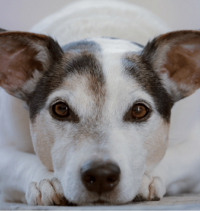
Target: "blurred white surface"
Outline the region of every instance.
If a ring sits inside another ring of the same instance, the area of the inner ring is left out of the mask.
[[[0,0],[0,28],[4,28],[10,30],[28,30],[35,24],[48,15],[53,13],[64,7],[68,3],[74,0]],[[200,29],[200,22],[199,24],[200,16],[200,0],[125,0],[131,2],[144,7],[148,9],[157,15],[167,23],[172,30],[187,29]]]

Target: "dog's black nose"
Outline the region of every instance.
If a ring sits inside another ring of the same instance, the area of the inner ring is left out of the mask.
[[[95,161],[93,162],[89,162],[83,165],[81,169],[81,178],[84,185],[89,191],[96,192],[99,194],[106,192],[112,191],[116,186],[118,183],[120,179],[120,169],[117,164],[110,162],[99,162]]]

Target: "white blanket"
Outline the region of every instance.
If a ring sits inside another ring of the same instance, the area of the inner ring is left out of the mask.
[[[119,38],[133,41],[142,44],[146,44],[148,40],[158,35],[169,31],[169,29],[164,22],[150,12],[138,6],[123,1],[109,0],[86,0],[82,1],[76,1],[75,3],[69,4],[61,10],[47,17],[31,29],[32,32],[42,33],[50,35],[56,39],[62,45],[74,41],[87,38],[100,36],[111,37],[115,37]]]

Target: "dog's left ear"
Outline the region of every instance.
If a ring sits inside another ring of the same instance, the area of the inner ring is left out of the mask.
[[[173,32],[162,35],[156,38],[147,44],[143,51],[141,55],[143,60],[149,65],[149,67],[156,71],[168,93],[171,95],[174,102],[188,96],[193,93],[196,89],[200,88],[200,31],[176,31],[178,32]]]
[[[32,91],[33,92],[38,81],[40,79],[44,72],[48,70],[51,65],[61,58],[63,52],[60,46],[51,37],[43,35],[31,33],[23,32],[9,32],[1,29],[0,38],[0,86],[6,90],[10,94],[25,101]]]

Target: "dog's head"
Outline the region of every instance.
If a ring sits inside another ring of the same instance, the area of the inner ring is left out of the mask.
[[[79,204],[94,202],[100,200],[115,204],[129,202],[135,197],[140,186],[143,174],[151,171],[164,156],[167,144],[171,108],[176,101],[191,94],[200,87],[200,31],[181,31],[170,33],[157,37],[144,47],[124,40],[105,38],[90,39],[66,45],[62,48],[49,36],[20,32],[1,32],[0,37],[0,84],[8,93],[25,101],[29,109],[30,117],[30,123],[33,145],[36,153],[44,165],[50,170],[54,171],[62,185],[65,196],[69,201]]]

